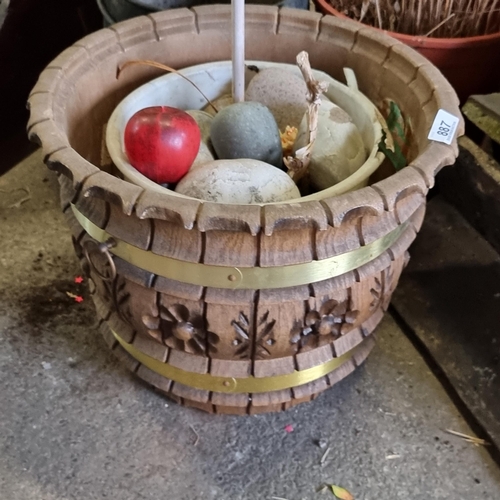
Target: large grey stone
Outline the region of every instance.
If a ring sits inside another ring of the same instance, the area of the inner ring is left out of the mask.
[[[211,129],[211,137],[212,143],[219,159],[235,159],[248,158],[262,161],[278,167],[282,166],[282,151],[280,135],[275,119],[268,108],[258,102],[244,102],[231,105],[221,110],[214,118]]]

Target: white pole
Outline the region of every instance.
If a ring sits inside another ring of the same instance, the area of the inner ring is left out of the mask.
[[[245,0],[231,0],[232,8],[232,65],[233,75],[232,96],[235,103],[244,101],[245,85],[244,77],[245,77]]]

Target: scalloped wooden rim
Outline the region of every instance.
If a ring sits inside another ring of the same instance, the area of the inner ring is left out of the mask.
[[[48,167],[70,178],[77,193],[82,190],[84,196],[95,196],[120,206],[126,215],[134,213],[141,218],[171,219],[176,213],[178,222],[190,229],[194,227],[200,208],[208,203],[189,200],[185,207],[179,207],[179,197],[164,195],[160,207],[152,192],[118,179],[100,169],[86,160],[71,147],[66,136],[59,128],[55,118],[56,97],[61,80],[60,76],[63,71],[75,71],[85,64],[96,64],[90,59],[91,53],[87,46],[99,45],[99,52],[122,53],[124,40],[119,33],[131,33],[134,42],[141,31],[133,28],[143,26],[146,21],[154,26],[153,40],[161,40],[157,30],[158,23],[194,15],[196,29],[200,32],[199,26],[204,17],[213,18],[214,6],[204,6],[191,9],[182,9],[157,13],[129,20],[89,35],[64,51],[44,70],[29,97],[31,112],[28,129],[30,139],[42,145]],[[385,211],[393,210],[396,202],[403,192],[410,190],[420,190],[424,196],[434,182],[434,176],[442,167],[453,163],[458,153],[456,139],[450,146],[429,141],[423,152],[406,168],[372,186],[331,198],[326,198],[320,202],[327,215],[328,223],[337,227],[351,210],[361,210],[360,200],[373,200],[373,190],[379,195]],[[247,22],[249,27],[262,16],[278,15],[278,31],[286,28],[287,20],[294,24],[294,29],[309,30],[308,23],[297,25],[296,20],[304,17],[317,24],[318,36],[324,36],[327,28],[341,28],[355,33],[354,49],[359,39],[367,38],[371,42],[388,45],[388,54],[394,51],[417,67],[414,78],[420,73],[433,84],[432,98],[438,106],[461,118],[458,100],[451,86],[439,72],[421,56],[401,43],[351,22],[319,14],[296,12],[292,9],[270,7],[250,4],[247,8]],[[211,212],[241,228],[242,218],[232,219],[230,215],[234,205],[212,203]],[[217,6],[217,13],[230,17],[230,6]],[[380,204],[373,202],[366,205],[368,211],[380,213]],[[317,206],[317,202],[293,203],[306,209],[311,204]],[[126,191],[109,189],[116,182]],[[260,207],[261,216],[271,206],[264,205]],[[256,234],[257,226],[247,228],[252,234]],[[278,209],[290,204],[284,203],[272,206]],[[138,202],[142,208],[139,214],[135,208]],[[457,136],[463,133],[462,121]],[[276,227],[269,232],[280,229]]]

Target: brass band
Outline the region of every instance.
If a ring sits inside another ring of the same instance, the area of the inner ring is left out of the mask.
[[[207,287],[237,289],[259,289],[282,288],[314,283],[338,276],[361,266],[382,255],[399,237],[407,227],[406,222],[381,238],[361,247],[343,254],[325,259],[313,261],[307,263],[268,267],[236,267],[212,265],[183,261],[164,256],[158,255],[150,251],[143,250],[121,240],[114,238],[116,243],[109,251],[116,256],[137,267],[160,276],[186,283]],[[94,224],[72,205],[73,212],[79,223],[92,238],[102,243],[114,237]]]
[[[307,369],[293,372],[289,374],[258,378],[253,376],[242,378],[236,378],[216,376],[191,372],[186,371],[151,357],[147,355],[122,339],[114,330],[113,334],[121,346],[134,358],[143,365],[158,374],[168,379],[197,389],[223,393],[244,393],[253,394],[294,388],[316,380],[330,373],[351,359],[364,345],[370,338],[366,339],[355,348],[340,356],[320,365]]]

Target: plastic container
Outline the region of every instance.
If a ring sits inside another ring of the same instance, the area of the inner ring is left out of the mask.
[[[185,198],[185,196],[163,187],[147,178],[130,165],[124,152],[123,135],[126,124],[134,113],[146,107],[164,105],[186,109],[200,109],[206,105],[206,101],[196,89],[178,74],[170,73],[147,83],[130,94],[118,105],[111,116],[107,126],[106,143],[111,158],[125,179],[144,188]],[[382,127],[374,105],[359,91],[344,85],[322,72],[316,71],[314,76],[320,80],[326,80],[330,82],[329,88],[325,95],[342,108],[350,115],[360,132],[367,152],[367,160],[355,173],[332,187],[293,201],[306,201],[320,199],[345,193],[366,186],[370,177],[380,165],[384,158],[383,154],[378,151],[378,145],[382,137]],[[210,100],[231,92],[232,69],[230,61],[223,61],[198,65],[182,70],[183,74],[199,87]],[[249,61],[248,65],[255,65],[261,68],[273,66],[283,66],[300,75],[300,71],[296,66],[258,61]]]

